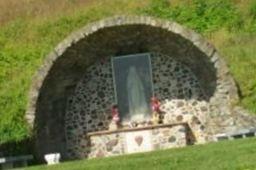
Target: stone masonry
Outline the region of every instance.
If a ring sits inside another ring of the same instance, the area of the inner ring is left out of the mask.
[[[78,84],[75,93],[68,101],[68,107],[65,119],[66,133],[66,137],[68,152],[71,156],[84,157],[88,154],[89,142],[90,142],[86,136],[87,133],[96,131],[107,130],[109,126],[111,118],[111,107],[114,102],[114,92],[111,62],[110,56],[108,60],[100,61],[89,67],[82,80]],[[198,108],[200,102],[197,100],[202,100],[205,98],[203,90],[202,90],[198,81],[190,69],[186,66],[165,55],[155,53],[151,55],[152,71],[154,92],[156,96],[162,104],[162,109],[166,115],[164,121],[166,123],[174,123],[189,122],[193,120],[192,116],[203,118],[208,114],[209,110],[205,103],[199,106],[203,108]],[[194,123],[192,127],[195,133],[201,133],[202,127],[198,127]],[[186,100],[192,100],[194,101],[193,105],[186,106]],[[178,117],[174,121],[170,119],[177,115]],[[180,99],[180,100],[176,105],[176,100]],[[199,126],[203,126],[204,121]],[[181,112],[182,108],[184,112]]]
[[[167,149],[177,147],[182,147],[186,146],[187,143],[186,138],[186,126],[179,124],[179,125],[163,127],[154,127],[153,129],[143,130],[142,129],[142,134],[149,133],[150,133],[151,138],[150,139],[150,143],[152,146],[146,151],[149,151],[161,149]],[[90,153],[88,157],[91,158],[99,157],[114,156],[125,154],[127,154],[127,144],[125,140],[125,136],[128,132],[124,132],[120,131],[122,132],[113,132],[109,134],[107,134],[91,135],[90,140],[91,138],[91,149]],[[137,135],[139,136],[135,136],[134,141],[135,139],[134,145],[138,145],[139,146],[143,145],[143,144],[145,140],[143,135]],[[132,129],[131,132],[133,131]]]

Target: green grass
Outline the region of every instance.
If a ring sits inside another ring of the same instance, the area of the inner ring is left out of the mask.
[[[233,37],[228,40],[229,41],[225,43],[225,48],[219,48],[226,60],[233,75],[239,86],[242,93],[241,99],[241,104],[245,107],[249,109],[254,113],[256,113],[256,47],[256,34],[238,34]]]
[[[27,96],[32,79],[32,76],[40,66],[45,56],[63,39],[72,32],[89,23],[110,16],[121,14],[137,14],[148,15],[170,20],[174,20],[184,25],[201,33],[216,45],[218,50],[224,55],[232,73],[241,89],[242,95],[241,105],[253,112],[256,112],[256,69],[255,65],[256,53],[255,43],[256,41],[256,0],[186,0],[182,1],[176,0],[147,0],[143,1],[131,0],[96,0],[90,6],[82,5],[75,0],[72,0],[72,11],[57,9],[58,5],[50,7],[48,14],[46,7],[41,16],[40,11],[40,5],[37,5],[32,14],[16,14],[13,11],[13,16],[7,16],[13,19],[0,24],[0,81],[0,144],[8,142],[19,141],[31,136],[24,118],[27,102]],[[70,5],[71,1],[67,0],[62,2],[68,2],[64,9]],[[6,9],[4,6],[0,8]],[[39,13],[35,14],[37,10]]]
[[[134,169],[139,170],[168,170],[172,169],[185,170],[256,170],[256,138],[252,139],[247,139],[232,141],[228,141],[216,143],[212,143],[207,145],[195,146],[191,146],[184,148],[172,149],[132,155],[114,157],[106,158],[101,158],[62,163],[62,164],[51,166],[37,166],[26,169],[29,170],[39,170],[43,169],[66,170],[102,170],[100,169],[109,170],[130,170]]]

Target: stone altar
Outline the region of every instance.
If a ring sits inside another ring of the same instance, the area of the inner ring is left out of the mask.
[[[187,123],[180,123],[178,124],[170,124],[150,126],[142,127],[127,129],[121,129],[113,131],[105,131],[93,132],[88,134],[89,138],[90,138],[91,148],[90,152],[88,156],[90,158],[100,157],[115,156],[125,154],[150,151],[161,149],[165,149],[177,147],[182,147],[187,145],[187,139],[186,141],[187,133]]]

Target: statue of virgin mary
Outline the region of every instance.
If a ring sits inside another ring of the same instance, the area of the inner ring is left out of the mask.
[[[135,67],[133,66],[132,65],[129,69],[127,79],[127,89],[129,108],[129,113],[131,121],[141,121],[145,120],[145,119],[150,112],[149,109],[146,98],[145,91],[144,87],[143,86],[142,81]]]

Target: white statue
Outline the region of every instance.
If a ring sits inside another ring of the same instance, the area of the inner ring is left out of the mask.
[[[131,66],[129,69],[127,79],[127,89],[129,108],[129,113],[131,121],[144,121],[148,116],[150,112],[146,99],[145,92],[141,79],[139,76],[135,67]]]

